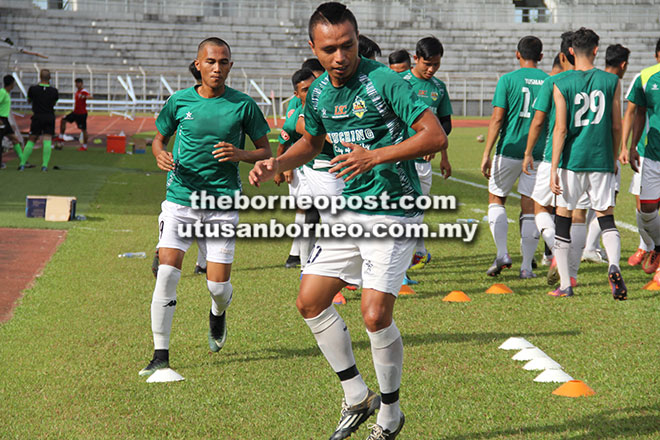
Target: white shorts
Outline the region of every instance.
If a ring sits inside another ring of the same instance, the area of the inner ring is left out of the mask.
[[[178,224],[194,224],[199,221],[204,224],[215,224],[230,223],[237,226],[239,220],[238,211],[195,210],[190,207],[171,202],[166,200],[161,205],[162,212],[159,216],[159,239],[158,248],[172,248],[186,252],[195,239],[193,231],[193,237],[179,237]],[[235,238],[197,238],[198,242],[205,241],[207,252],[207,261],[215,263],[228,264],[233,262],[235,243]]]
[[[292,181],[289,185],[289,194],[295,197],[299,197],[303,195],[311,196],[312,194],[310,190],[308,185],[307,180],[301,168],[292,169],[293,173]]]
[[[660,201],[660,162],[651,159],[645,158],[641,170],[640,201],[651,202],[655,202]]]
[[[308,262],[302,273],[338,278],[349,284],[361,285],[365,288],[372,289],[397,296],[402,284],[405,273],[410,263],[415,245],[417,239],[408,237],[394,238],[390,237],[382,238],[348,238],[334,239],[323,238],[318,240],[310,254]],[[353,224],[358,223],[363,225],[364,230],[371,230],[375,224],[396,224],[421,223],[421,216],[411,218],[381,215],[367,215],[344,210],[332,219],[333,223]]]
[[[496,154],[492,160],[491,175],[488,187],[490,193],[497,196],[502,197],[507,197],[513,188],[514,183],[518,180],[518,184],[517,189],[520,194],[531,198],[536,178],[536,174],[540,161],[534,161],[534,171],[529,175],[522,173],[522,159],[514,159]]]
[[[415,162],[415,166],[417,171],[421,187],[422,195],[429,195],[432,184],[432,166],[430,162]]]
[[[556,195],[550,190],[551,163],[543,161],[538,165],[535,185],[532,195],[532,199],[540,205],[546,207],[556,207]],[[589,197],[585,192],[578,202],[575,209],[589,209],[591,205]]]
[[[621,184],[621,164],[619,160],[616,161],[617,167],[617,169],[615,175],[615,192],[619,192]]]
[[[564,207],[570,210],[581,209],[585,209],[579,205],[587,197],[590,202],[590,207],[595,211],[604,211],[610,207],[615,206],[615,191],[614,184],[615,178],[614,173],[602,172],[575,172],[564,169],[559,169],[558,172],[562,193],[556,200],[557,206]]]
[[[303,174],[310,192],[313,197],[322,196],[340,196],[342,193],[345,186],[343,179],[335,177],[337,173],[332,173],[325,171],[321,171],[305,166],[303,169]]]
[[[629,190],[630,193],[636,196],[640,196],[641,182],[641,173],[637,172],[634,172],[630,185]],[[639,159],[639,169],[641,170],[643,163],[644,157],[640,156]]]

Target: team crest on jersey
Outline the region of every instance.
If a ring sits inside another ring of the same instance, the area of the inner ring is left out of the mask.
[[[282,138],[286,141],[288,141],[290,138],[289,134],[284,130],[282,130],[281,133]]]
[[[184,120],[192,120],[194,119],[192,115],[192,112],[187,112],[185,118],[184,116]]]
[[[365,113],[366,113],[367,109],[365,101],[358,96],[356,96],[356,98],[352,106],[352,111],[354,115],[361,119]]]
[[[435,101],[438,99],[438,93],[436,92],[432,92],[431,94],[431,98],[434,102]]]

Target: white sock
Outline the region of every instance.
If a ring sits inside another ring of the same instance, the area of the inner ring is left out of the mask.
[[[359,403],[367,396],[368,389],[357,369],[355,363],[350,336],[347,327],[333,305],[332,305],[314,318],[304,319],[314,335],[318,345],[331,367],[339,377],[344,391],[346,404],[353,405]]]
[[[415,250],[413,254],[417,253],[422,254],[425,256],[427,255],[427,250],[425,246],[425,242],[423,238],[419,237],[416,241]]]
[[[601,229],[597,218],[594,214],[593,219],[587,222],[588,226],[588,231],[586,235],[585,248],[587,250],[594,251],[600,247]],[[575,237],[572,236],[572,239],[575,240]]]
[[[301,256],[300,250],[301,238],[299,237],[293,240],[290,252],[290,256]],[[296,213],[294,222],[302,226],[305,220],[305,213]],[[300,258],[302,263],[302,256]]]
[[[387,430],[394,431],[398,426],[400,421],[399,390],[401,381],[403,358],[403,345],[400,333],[394,321],[388,327],[374,332],[367,331],[371,344],[372,356],[381,394],[381,404],[376,423]]]
[[[151,309],[151,323],[155,350],[169,349],[169,342],[174,312],[176,307],[176,288],[181,276],[181,271],[172,266],[161,264],[158,270],[156,282],[152,298]]]
[[[521,270],[526,270],[530,272],[532,271],[532,263],[536,249],[537,249],[539,237],[535,222],[534,215],[532,214],[525,214],[522,216],[521,237],[521,241],[522,261]]]
[[[644,217],[643,213],[639,211],[636,211],[636,216],[637,224],[641,240],[646,244],[646,250],[649,251],[654,249],[655,247],[654,239],[648,231],[647,231],[643,217]],[[653,220],[653,213],[647,213],[650,215],[646,217]]]
[[[654,249],[653,242],[645,231],[642,233],[643,230],[640,229],[640,239],[638,248],[644,250],[642,251],[648,252]],[[648,241],[645,239],[648,238]]]
[[[508,222],[504,205],[494,204],[489,204],[488,209],[488,218],[490,229],[494,239],[497,249],[497,257],[502,257],[508,253],[507,240],[508,226]]]
[[[587,228],[585,223],[572,223],[571,228],[571,243],[569,249],[569,273],[571,277],[577,278],[577,276],[580,265],[582,255],[585,248],[585,243],[587,239]],[[600,232],[600,227],[597,228]]]
[[[301,265],[301,270],[305,268],[310,253],[314,245],[315,241],[315,237],[307,237],[309,238],[300,237],[299,240],[300,257]]]
[[[605,250],[607,254],[609,266],[615,265],[619,269],[620,257],[620,249],[621,247],[619,230],[615,229],[609,229],[602,232],[602,238]]]
[[[547,245],[552,250],[554,246],[555,226],[553,216],[547,212],[542,212],[535,215],[535,220],[537,228],[544,240]]]
[[[569,258],[570,241],[566,241],[559,237],[555,237],[555,244],[553,250],[553,254],[557,263],[557,267],[560,277],[560,288],[563,290],[571,286],[570,281]]]
[[[221,316],[229,306],[232,300],[233,294],[233,287],[230,281],[218,282],[207,280],[207,286],[212,300],[211,309],[213,315],[217,316]]]

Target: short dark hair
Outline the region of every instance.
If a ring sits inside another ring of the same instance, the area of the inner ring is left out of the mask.
[[[574,32],[572,31],[567,31],[561,34],[561,38],[560,53],[563,53],[570,64],[574,66],[575,64],[575,59],[574,55],[570,53],[569,48],[572,47]]]
[[[534,36],[529,35],[522,38],[519,42],[517,46],[517,50],[520,54],[521,58],[525,60],[537,62],[541,60],[541,56],[543,48],[543,45],[540,39]]]
[[[4,87],[7,87],[15,83],[15,80],[13,76],[11,75],[5,75],[3,78]]]
[[[439,55],[441,58],[444,54],[444,49],[442,44],[437,38],[433,36],[429,36],[421,39],[417,42],[416,47],[416,57],[421,58],[428,59]]]
[[[605,62],[606,66],[614,67],[619,65],[624,62],[628,62],[630,50],[620,44],[616,44],[614,45],[610,45],[606,50]]]
[[[39,78],[40,76],[40,81],[49,81],[51,78],[51,74],[49,69],[41,69],[40,71]]]
[[[656,56],[660,51],[660,38],[659,38],[656,43],[655,50],[655,51]]]
[[[561,66],[560,58],[559,53],[555,56],[555,57],[553,61],[553,68],[559,66]]]
[[[327,2],[318,6],[317,8],[310,18],[308,26],[308,32],[310,40],[313,42],[313,31],[317,25],[322,23],[325,24],[336,25],[347,21],[351,23],[354,28],[357,36],[358,32],[358,27],[356,19],[352,12],[343,4],[336,2]]]
[[[224,46],[228,49],[230,57],[231,57],[231,49],[228,43],[224,40],[220,38],[216,37],[209,37],[211,38],[206,38],[206,39],[199,43],[197,51],[199,52],[202,48],[208,44],[212,44],[218,46]]]
[[[202,77],[201,76],[201,72],[197,69],[195,65],[195,61],[192,61],[189,65],[188,69],[189,71],[195,79],[197,81],[201,81]]]
[[[83,79],[81,78],[75,78],[74,82],[77,83],[83,83]]]
[[[294,90],[296,89],[297,85],[301,82],[306,80],[310,78],[315,78],[315,76],[312,70],[307,68],[302,68],[298,70],[293,74],[291,79]]]
[[[583,55],[587,55],[597,47],[599,43],[599,37],[593,30],[582,27],[574,32],[572,46],[576,54],[579,53]]]
[[[361,34],[360,34],[358,38],[358,51],[359,55],[368,58],[375,58],[375,56],[381,56],[382,52],[379,46],[376,42],[369,38]]]
[[[304,61],[301,66],[301,69],[308,69],[316,72],[321,71],[321,72],[325,71],[325,70],[322,65],[318,59],[319,58],[309,58]]]
[[[390,65],[396,64],[405,63],[411,64],[411,59],[410,55],[408,51],[404,49],[400,49],[389,54],[388,59]]]

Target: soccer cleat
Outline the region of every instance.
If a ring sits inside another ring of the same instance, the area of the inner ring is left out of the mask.
[[[606,259],[604,258],[600,249],[584,249],[582,256],[581,261],[585,261],[595,263],[607,263]]]
[[[295,268],[300,266],[301,265],[300,258],[299,256],[295,256],[289,255],[285,263],[285,268]]]
[[[26,167],[24,166],[26,165],[19,165],[17,169],[17,170],[22,172],[23,171],[24,171]]]
[[[547,274],[547,281],[548,285],[555,285],[559,280],[559,271],[558,273],[556,258],[553,257]]]
[[[657,270],[660,263],[660,252],[655,252],[657,251],[653,250],[648,253],[646,258],[642,262],[642,268],[646,274],[651,274]]]
[[[44,166],[42,166],[41,169],[42,172],[47,172],[48,170],[48,168]]]
[[[55,143],[53,146],[53,149],[58,150],[58,151],[63,149],[63,145],[59,143]]]
[[[154,357],[146,367],[139,372],[139,376],[150,376],[156,371],[160,369],[169,368],[169,364],[168,360],[158,359]]]
[[[159,263],[159,258],[158,247],[155,252],[154,259],[153,257],[152,263],[152,267],[151,267],[154,277],[157,278]]]
[[[408,274],[404,274],[404,278],[402,284],[403,285],[415,285],[419,284],[419,282],[411,279],[406,275]]]
[[[354,432],[380,407],[380,396],[369,389],[367,395],[363,401],[357,404],[350,406],[346,404],[345,400],[342,400],[341,416],[335,431],[331,436],[329,440],[339,440],[348,438]]]
[[[212,352],[219,352],[225,344],[227,335],[226,320],[226,311],[219,316],[215,316],[211,311],[209,314],[209,331],[208,335],[209,347]]]
[[[636,266],[642,263],[647,253],[648,252],[640,248],[638,248],[636,252],[632,255],[630,256],[628,260],[628,264],[631,266]]]
[[[207,273],[207,269],[206,267],[202,267],[197,264],[196,265],[194,270],[194,274],[196,275],[205,274]]]
[[[501,257],[496,257],[493,263],[485,273],[490,276],[495,276],[499,275],[504,268],[511,268],[512,262],[511,258],[508,253]]]
[[[526,270],[521,268],[519,278],[522,279],[527,279],[536,278],[537,276],[536,274],[531,271]]]
[[[536,260],[537,259],[533,259],[531,265],[533,270],[538,268],[538,264]]]
[[[333,300],[333,304],[344,305],[345,305],[347,301],[346,299],[341,292],[339,292],[334,296]]]
[[[411,264],[408,270],[418,270],[424,268],[431,260],[431,253],[424,253],[416,252],[413,256]]]
[[[548,292],[548,295],[555,297],[570,297],[574,296],[574,294],[571,286],[569,286],[569,287],[563,290],[559,287],[553,291],[552,292]]]
[[[359,286],[352,284],[348,284],[350,285],[345,286],[346,289],[350,291],[356,291],[358,287]]]
[[[404,425],[405,421],[405,415],[401,412],[400,422],[396,430],[392,432],[388,430],[384,430],[380,425],[376,424],[372,425],[368,425],[368,428],[372,430],[367,440],[390,440],[395,439],[402,429]]]
[[[77,151],[87,151],[87,148],[86,147],[82,147],[82,146],[78,148]]]
[[[613,265],[611,265],[609,269],[608,277],[612,291],[613,299],[622,301],[627,299],[627,289],[620,272],[619,268]]]
[[[577,287],[578,283],[577,284],[577,279],[573,277],[570,277],[571,288],[572,286],[573,288]]]

